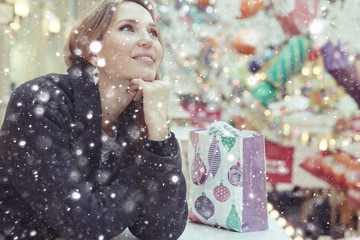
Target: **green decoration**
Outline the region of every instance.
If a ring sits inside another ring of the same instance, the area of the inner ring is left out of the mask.
[[[221,141],[224,147],[227,151],[228,152],[230,151],[235,144],[236,140],[236,138],[232,137],[221,137]]]
[[[267,107],[268,104],[272,102],[276,99],[276,88],[266,81],[264,81],[254,90],[252,91],[252,95],[257,99],[259,100],[261,104]]]
[[[241,221],[239,216],[236,210],[236,208],[234,204],[233,203],[229,214],[226,221],[226,226],[230,229],[234,230],[235,231],[241,232]]]
[[[278,87],[282,87],[292,75],[300,71],[305,63],[307,55],[310,53],[312,47],[312,43],[311,39],[309,35],[301,36],[303,35],[298,35],[291,38],[288,43],[281,51],[279,55],[272,65],[266,73],[267,77],[267,80],[271,82],[274,86]]]
[[[290,78],[301,70],[312,47],[312,41],[309,35],[298,35],[291,38],[287,44],[281,51],[272,64],[266,72],[267,77],[265,81],[260,83],[252,92],[252,95],[260,101],[262,105],[267,106],[270,102],[274,101],[276,97],[276,93],[277,89],[282,89]]]

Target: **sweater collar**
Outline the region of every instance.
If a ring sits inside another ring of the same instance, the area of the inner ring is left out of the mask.
[[[82,61],[75,64],[68,69],[69,78],[73,89],[73,93],[76,112],[80,115],[78,116],[82,122],[91,122],[91,119],[101,119],[102,109],[101,111],[100,93],[97,85],[95,85],[93,80],[92,73],[94,68],[91,64],[87,62]],[[100,124],[101,127],[101,121]]]
[[[93,67],[88,63],[84,62],[80,62],[75,64],[68,69],[68,74],[71,87],[74,104],[74,114],[75,126],[74,130],[77,132],[78,140],[73,148],[80,149],[88,155],[90,168],[87,167],[88,165],[80,167],[84,175],[87,175],[99,166],[101,143],[101,123],[102,113],[100,97],[98,86],[94,84],[92,76]],[[89,140],[94,141],[95,147],[91,147],[89,144]]]

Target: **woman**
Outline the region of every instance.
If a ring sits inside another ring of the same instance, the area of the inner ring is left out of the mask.
[[[18,87],[11,97],[0,135],[0,180],[0,239],[55,239],[59,237],[67,239],[110,239],[118,235],[126,228],[141,239],[177,239],[185,228],[187,216],[186,185],[181,169],[179,146],[173,133],[168,131],[167,120],[167,103],[171,84],[157,78],[162,58],[162,46],[152,7],[147,0],[105,0],[76,26],[69,36],[65,48],[65,61],[70,67],[67,75],[51,74],[34,79]]]

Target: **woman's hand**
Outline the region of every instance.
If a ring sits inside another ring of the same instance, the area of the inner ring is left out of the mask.
[[[156,140],[164,140],[168,135],[167,117],[168,103],[170,92],[171,85],[168,81],[160,80],[149,81],[145,81],[139,78],[135,78],[130,81],[129,92],[134,92],[137,90],[139,90],[135,93],[134,100],[138,102],[142,95],[143,97],[143,103],[145,122],[147,126],[149,135],[149,139]]]

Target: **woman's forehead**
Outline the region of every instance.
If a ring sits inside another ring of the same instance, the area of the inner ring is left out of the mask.
[[[127,19],[129,19],[137,21],[143,21],[154,22],[152,17],[148,10],[146,9],[141,5],[137,3],[129,1],[124,1],[118,5],[115,17],[115,23],[122,20]]]

